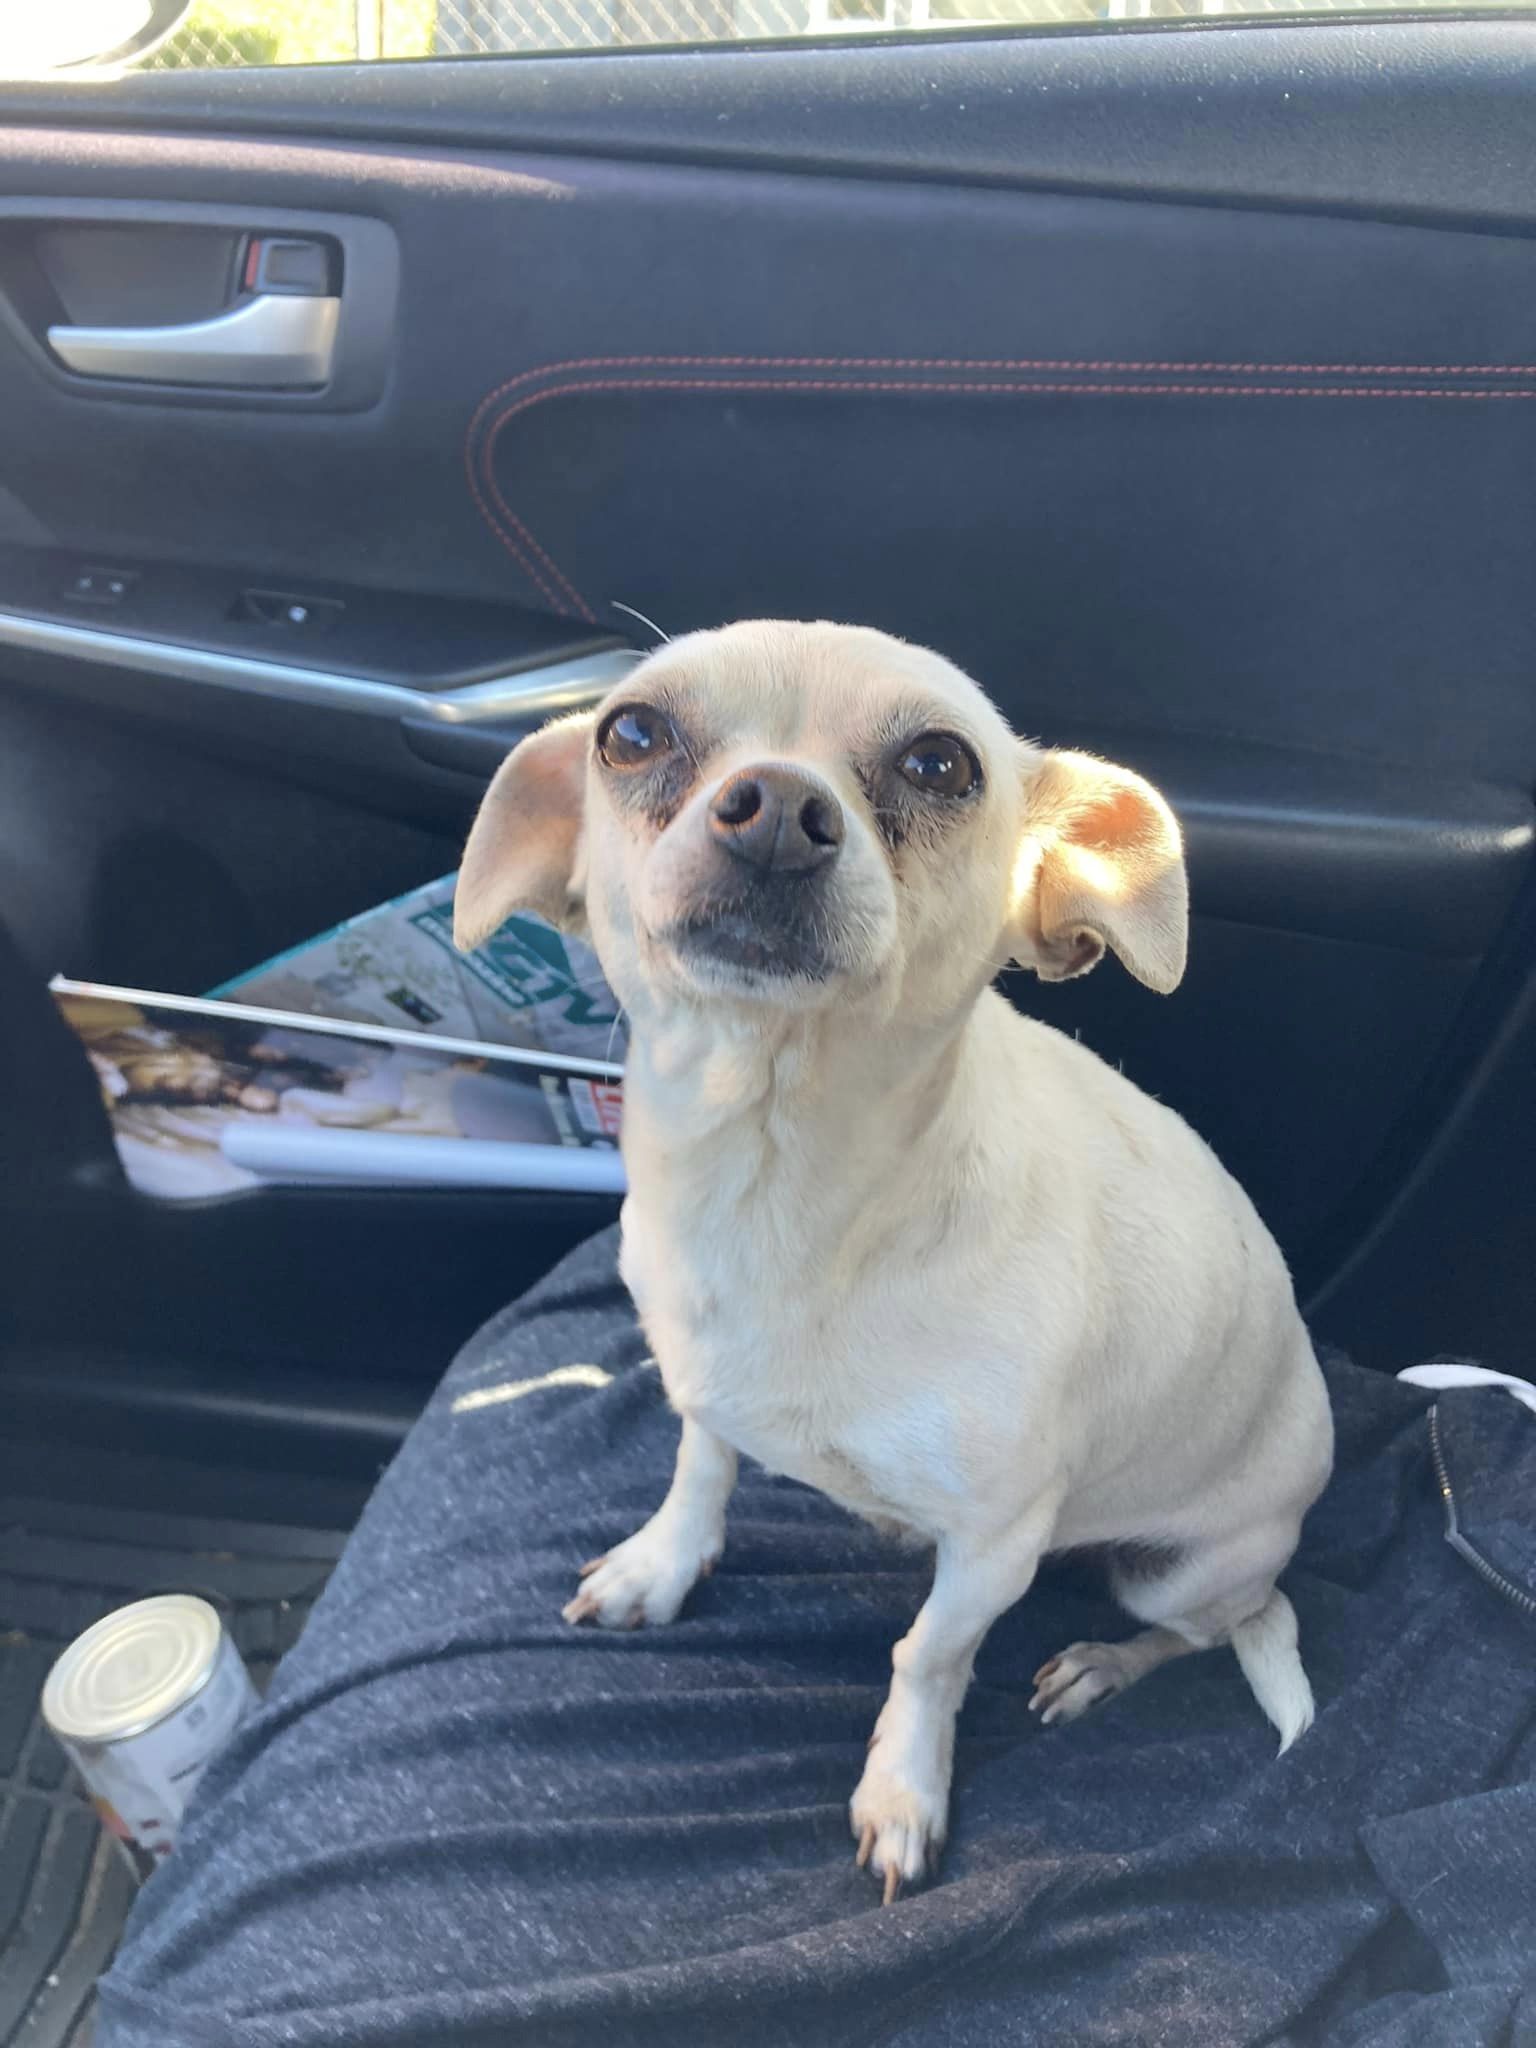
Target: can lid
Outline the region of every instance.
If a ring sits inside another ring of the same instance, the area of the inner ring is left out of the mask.
[[[106,1616],[78,1637],[56,1660],[45,1684],[42,1702],[44,1718],[55,1734],[67,1740],[99,1742],[128,1738],[167,1716],[201,1688],[213,1669],[223,1625],[211,1604],[194,1596],[172,1594],[137,1601]]]

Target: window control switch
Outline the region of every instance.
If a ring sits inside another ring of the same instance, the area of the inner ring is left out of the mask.
[[[344,608],[341,600],[273,590],[251,589],[242,593],[233,608],[232,616],[238,621],[300,636],[327,631],[336,623]]]
[[[74,603],[109,606],[122,602],[131,592],[138,579],[137,571],[98,565],[88,565],[80,568],[67,578],[62,595],[69,601]]]

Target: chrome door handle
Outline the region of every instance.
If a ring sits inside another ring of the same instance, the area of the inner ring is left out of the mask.
[[[250,389],[290,389],[325,385],[331,374],[340,306],[338,297],[289,294],[258,295],[213,318],[174,326],[129,328],[56,325],[48,329],[49,344],[66,367],[83,376],[162,383],[229,386]]]

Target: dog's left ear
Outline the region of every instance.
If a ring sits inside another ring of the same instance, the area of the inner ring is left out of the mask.
[[[1015,875],[1010,941],[1014,959],[1051,981],[1085,974],[1111,948],[1135,977],[1157,992],[1170,993],[1183,977],[1187,952],[1188,895],[1181,834],[1172,810],[1153,787],[1130,771],[1073,751],[1040,753],[1030,749],[1024,765],[1025,811]]]
[[[515,909],[533,911],[564,930],[580,929],[583,919],[579,874],[587,759],[594,714],[584,713],[557,719],[517,745],[497,772],[477,814],[468,839],[455,890],[453,938],[458,950],[471,951],[492,935]]]

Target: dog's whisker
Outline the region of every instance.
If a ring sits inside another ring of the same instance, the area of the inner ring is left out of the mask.
[[[610,608],[632,617],[656,635],[658,641],[663,644],[670,644],[671,637],[652,620],[637,609],[625,603],[616,600],[610,602]]]
[[[627,1013],[623,1005],[619,1004],[612,1022],[605,1049],[604,1062],[612,1065],[614,1044],[621,1027],[627,1027]]]

